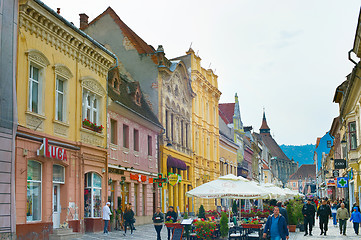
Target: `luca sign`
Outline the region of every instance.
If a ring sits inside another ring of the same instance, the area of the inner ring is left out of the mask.
[[[43,143],[37,151],[37,155],[56,159],[63,161],[67,161],[67,154],[66,149],[54,146],[49,145],[48,143],[48,139],[44,137],[43,142]]]
[[[334,168],[337,169],[345,169],[346,167],[346,160],[344,159],[334,159]]]

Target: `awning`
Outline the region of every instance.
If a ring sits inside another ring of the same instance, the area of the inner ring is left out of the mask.
[[[171,156],[168,156],[167,161],[167,166],[171,168],[177,168],[181,170],[187,170],[187,166],[186,165],[182,160],[175,158]]]

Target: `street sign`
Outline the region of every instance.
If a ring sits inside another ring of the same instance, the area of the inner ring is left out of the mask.
[[[339,177],[339,170],[333,170],[333,177]]]
[[[345,169],[346,167],[346,160],[344,159],[334,159],[334,168],[337,169]]]
[[[348,177],[338,177],[337,180],[337,187],[340,188],[348,188]]]

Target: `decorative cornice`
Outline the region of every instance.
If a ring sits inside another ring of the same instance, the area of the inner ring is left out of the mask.
[[[53,67],[55,71],[56,74],[58,74],[67,79],[69,79],[73,77],[73,75],[70,70],[69,68],[62,64],[55,64]]]
[[[81,86],[103,97],[106,95],[106,91],[100,83],[96,80],[91,77],[84,77],[80,79],[81,82]]]
[[[31,49],[29,50],[24,53],[28,56],[29,60],[30,60],[42,66],[42,67],[46,67],[51,64],[50,63],[46,56],[43,53],[38,50],[34,49]]]
[[[106,77],[108,70],[113,63],[113,58],[109,55],[95,48],[89,40],[79,34],[69,27],[64,26],[61,21],[57,19],[45,10],[41,8],[37,8],[38,5],[29,0],[26,4],[21,4],[19,8],[19,29],[23,29],[42,41],[73,59],[77,59],[81,64],[96,72],[100,77]]]

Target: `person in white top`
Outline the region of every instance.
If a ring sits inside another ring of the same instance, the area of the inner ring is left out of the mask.
[[[103,212],[104,228],[104,234],[108,234],[108,226],[110,218],[110,214],[111,216],[112,214],[109,207],[110,206],[110,202],[107,202],[105,206],[103,208]]]

